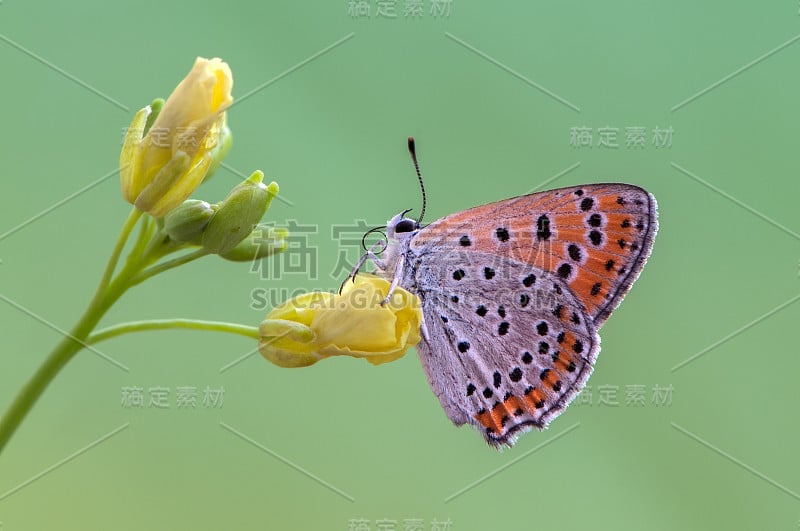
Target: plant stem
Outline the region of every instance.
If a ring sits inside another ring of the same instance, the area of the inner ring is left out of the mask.
[[[154,220],[150,216],[146,216],[141,219],[139,234],[127,257],[127,263],[134,262],[140,260],[149,242],[153,240],[153,234],[156,229]]]
[[[115,280],[111,279],[126,241],[141,215],[140,211],[133,209],[123,226],[97,289],[88,307],[69,333],[63,337],[42,364],[17,394],[5,413],[0,419],[0,453],[2,451],[24,418],[50,383],[60,371],[86,344],[86,339],[105,313],[130,286],[130,279],[135,269],[130,263],[126,265]]]
[[[233,323],[187,319],[164,319],[160,320],[148,320],[127,322],[112,326],[92,333],[86,340],[86,344],[91,345],[128,333],[152,330],[183,329],[214,331],[236,334],[255,339],[259,339],[259,332],[257,327],[249,326]]]
[[[185,264],[207,255],[210,254],[206,249],[201,248],[178,257],[158,264],[148,268],[136,275],[132,280],[132,285],[136,285],[156,275],[171,269]]]
[[[155,221],[149,218],[143,218],[139,234],[119,272],[114,275],[122,253],[133,230],[142,217],[142,212],[134,208],[123,225],[97,288],[88,306],[76,324],[58,343],[45,360],[18,393],[0,420],[0,454],[23,420],[48,386],[63,368],[80,350],[89,345],[127,333],[149,330],[172,329],[177,328],[225,332],[258,339],[258,328],[231,323],[185,319],[134,321],[110,327],[93,333],[96,326],[113,304],[130,288],[156,275],[209,254],[205,249],[199,249],[160,263],[152,264],[167,255],[182,249],[184,245],[165,240],[166,236],[155,225]]]
[[[103,276],[97,289],[95,296],[100,295],[107,287],[112,277],[122,251],[132,231],[143,213],[134,207],[131,211],[122,228],[114,248],[104,271]]]

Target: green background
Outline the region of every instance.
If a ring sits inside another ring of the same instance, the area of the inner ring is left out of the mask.
[[[385,519],[397,529],[418,518],[426,531],[445,521],[454,529],[796,529],[800,523],[800,430],[797,421],[799,359],[791,331],[800,318],[799,290],[797,125],[800,82],[800,7],[795,0],[765,3],[620,1],[600,2],[483,2],[453,0],[449,17],[432,17],[428,0],[419,20],[403,18],[404,0],[397,1],[398,18],[365,18],[351,18],[347,0],[292,2],[0,2],[0,62],[2,69],[0,300],[0,403],[4,408],[60,336],[14,303],[58,327],[69,328],[85,306],[129,206],[121,200],[116,170],[122,133],[137,109],[172,90],[198,55],[223,57],[233,68],[237,103],[228,114],[236,141],[225,168],[195,196],[219,201],[242,175],[259,168],[280,183],[284,202],[276,201],[266,218],[318,227],[306,237],[316,254],[317,274],[284,272],[278,279],[211,257],[157,278],[130,292],[103,323],[143,318],[190,317],[258,324],[266,310],[252,307],[253,289],[332,289],[344,278],[331,276],[343,243],[330,237],[333,225],[380,224],[403,208],[419,208],[419,192],[405,148],[406,136],[415,135],[430,200],[428,221],[467,207],[548,187],[607,181],[633,182],[656,194],[662,226],[650,261],[630,295],[601,331],[604,346],[592,379],[593,405],[574,405],[545,432],[524,435],[514,449],[496,453],[468,428],[454,429],[430,391],[416,355],[377,368],[355,359],[333,359],[303,370],[281,370],[255,355],[221,373],[221,369],[255,347],[247,338],[199,332],[152,332],[111,340],[99,349],[130,368],[127,373],[88,351],[78,355],[50,387],[0,458],[0,519],[2,531],[57,529],[346,529],[360,518],[373,530]],[[171,388],[170,410],[124,408],[120,396],[124,386]],[[182,386],[225,388],[222,408],[177,409],[173,393]],[[618,127],[620,148],[598,148],[597,128]],[[594,148],[570,146],[573,127],[592,127]],[[625,127],[646,127],[645,147],[625,149]],[[652,145],[654,128],[675,130],[670,148]],[[645,405],[625,405],[626,389],[644,385]],[[672,387],[671,404],[653,404],[654,387]],[[599,404],[601,386],[617,391],[619,405]],[[61,461],[122,426],[120,431],[61,465]],[[303,65],[295,66],[344,38],[338,45]],[[780,306],[751,328],[741,328]],[[221,423],[263,446],[250,444]]]

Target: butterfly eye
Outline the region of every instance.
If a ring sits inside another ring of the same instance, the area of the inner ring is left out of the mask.
[[[404,233],[411,232],[417,229],[418,225],[416,221],[409,219],[403,219],[396,224],[394,228],[395,233]]]

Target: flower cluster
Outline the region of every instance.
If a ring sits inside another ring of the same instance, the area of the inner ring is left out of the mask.
[[[229,66],[219,59],[198,58],[191,71],[164,103],[159,100],[137,112],[126,136],[120,159],[123,197],[138,209],[162,220],[163,232],[177,245],[197,246],[228,260],[249,261],[286,249],[287,231],[259,223],[278,191],[277,183],[263,184],[263,172],[257,171],[233,189],[226,198],[218,203],[188,198],[222,161],[232,144],[225,111],[232,105],[232,76]],[[363,358],[374,364],[395,360],[419,342],[422,317],[418,297],[400,288],[396,289],[388,302],[384,303],[390,284],[383,279],[363,274],[347,285],[341,294],[313,292],[295,298],[272,310],[259,327],[259,349],[265,358],[282,367],[307,366],[327,357],[342,355]]]
[[[133,207],[120,232],[94,296],[68,335],[54,347],[39,369],[28,380],[0,418],[0,453],[41,394],[61,369],[83,348],[127,333],[174,328],[227,332],[257,339],[263,356],[281,367],[304,367],[324,358],[340,355],[364,358],[375,364],[395,360],[420,341],[421,311],[417,297],[399,288],[389,297],[389,282],[374,276],[360,276],[340,294],[310,293],[293,299],[274,309],[258,327],[225,322],[188,319],[152,319],[121,323],[99,330],[94,329],[106,313],[128,290],[154,276],[212,254],[231,261],[252,261],[287,249],[288,231],[260,222],[279,191],[277,183],[264,184],[262,171],[255,171],[217,203],[191,197],[224,160],[233,142],[226,115],[232,104],[233,79],[229,66],[220,59],[197,58],[189,74],[180,82],[166,101],[158,99],[137,112],[126,134],[120,156],[121,194]]]
[[[245,181],[234,188],[225,199],[218,203],[188,198],[200,184],[210,177],[228,153],[232,142],[231,132],[227,124],[226,111],[234,101],[231,93],[233,82],[230,67],[220,59],[197,58],[191,71],[178,85],[166,101],[157,100],[137,113],[127,132],[120,157],[120,172],[123,197],[141,211],[162,219],[166,234],[174,243],[200,246],[209,252],[230,260],[251,261],[285,249],[287,231],[259,223],[279,190],[277,183],[263,184],[263,172],[256,171]]]
[[[120,172],[123,197],[140,210],[161,218],[189,197],[208,175],[215,157],[219,163],[226,153],[230,142],[230,132],[226,124],[226,109],[234,102],[231,93],[233,79],[229,66],[219,59],[197,58],[192,70],[178,85],[163,105],[159,101],[138,111],[127,132],[120,157]]]

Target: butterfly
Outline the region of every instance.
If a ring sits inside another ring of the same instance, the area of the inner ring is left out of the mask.
[[[398,285],[420,297],[423,315],[422,340],[417,349],[431,388],[451,421],[457,426],[469,424],[477,428],[490,446],[511,447],[519,435],[533,428],[544,429],[580,392],[592,372],[601,346],[598,331],[634,283],[650,255],[657,229],[657,206],[655,198],[640,187],[622,183],[588,184],[523,195],[454,213],[424,226],[425,194],[412,137],[408,144],[424,196],[420,219],[406,217],[408,210],[393,217],[386,227],[386,240],[380,257],[369,250],[367,254],[377,266],[376,273],[392,281],[392,290]]]

